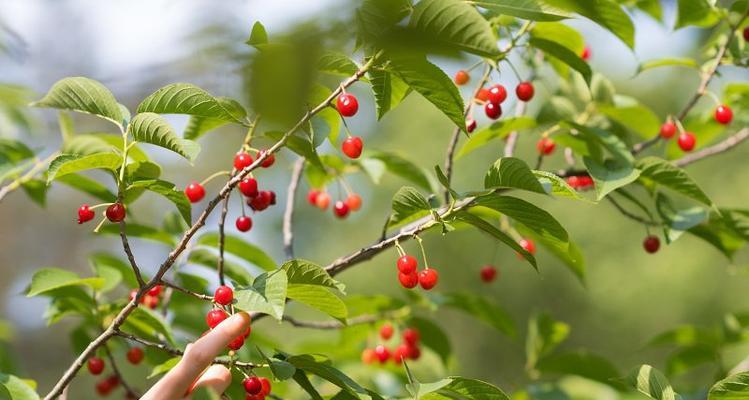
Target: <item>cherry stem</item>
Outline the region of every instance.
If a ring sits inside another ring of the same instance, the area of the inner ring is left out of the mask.
[[[412,235],[416,240],[421,250],[423,262],[424,262],[425,269],[429,269],[429,265],[428,263],[425,249],[423,245],[423,240],[416,234]]]
[[[509,59],[510,58],[505,58],[504,60],[510,67],[513,72],[514,76],[515,75],[519,82],[523,82],[524,81],[521,77],[517,70],[513,64]]]
[[[395,247],[397,251],[401,257],[405,255],[406,253],[400,244],[396,239],[395,243]]]
[[[484,63],[485,61],[482,59],[481,59],[466,69],[467,72],[469,72],[473,70]]]
[[[107,207],[115,203],[101,203],[93,206],[90,206],[89,209],[92,210],[103,207]]]
[[[340,176],[339,174],[338,179],[341,183],[343,186],[345,190],[347,195],[350,195],[353,191],[349,185],[342,176]]]
[[[220,176],[229,176],[231,175],[231,171],[222,170],[215,173],[209,176],[202,181],[200,183],[202,187],[212,180]]]
[[[97,234],[103,225],[107,220],[107,219],[105,216],[97,225],[95,228],[93,232]]]
[[[349,138],[353,136],[350,131],[346,121],[341,114],[341,121],[343,122],[344,130],[347,135]]]
[[[676,125],[680,134],[686,133],[685,132],[685,130],[680,120],[676,119],[674,119],[674,122]]]
[[[716,106],[720,106],[723,104],[715,93],[709,90],[707,90],[706,89],[705,94],[713,100]]]
[[[246,216],[245,206],[245,202],[241,195],[239,196],[241,208],[242,214],[242,216]],[[231,196],[231,193],[228,195]]]

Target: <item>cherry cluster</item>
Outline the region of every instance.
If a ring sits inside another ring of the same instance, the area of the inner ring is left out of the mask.
[[[660,137],[666,140],[670,139],[675,136],[678,131],[677,143],[680,149],[685,152],[690,152],[696,147],[696,135],[692,132],[686,131],[678,121],[669,119],[663,124],[662,123],[659,133]],[[720,124],[727,125],[731,123],[733,119],[733,112],[729,105],[719,104],[715,109],[713,113],[714,120]]]
[[[419,285],[425,290],[430,290],[437,284],[439,276],[438,272],[434,269],[427,266],[419,272],[418,269],[418,264],[417,259],[409,255],[404,254],[397,260],[398,276],[399,281],[404,288],[411,289]]]
[[[227,309],[233,314],[233,308],[231,305],[234,299],[233,295],[233,291],[229,286],[222,285],[217,288],[213,295],[214,308],[209,311],[205,318],[206,323],[209,329],[213,329],[230,316],[230,314]],[[251,335],[251,325],[244,334],[240,335],[230,342],[228,345],[229,350],[236,351],[242,348],[246,339]]]
[[[245,390],[246,394],[245,400],[264,400],[266,396],[270,395],[271,389],[271,383],[267,378],[263,377],[252,376],[248,376],[241,382]]]
[[[500,118],[502,114],[502,109],[501,104],[507,99],[508,95],[507,89],[502,84],[495,84],[487,88],[482,88],[478,90],[475,100],[480,104],[484,104],[484,111],[487,117],[493,120]],[[533,84],[528,81],[522,81],[516,86],[515,91],[517,98],[521,101],[527,102],[533,98],[535,91]],[[470,81],[470,74],[464,70],[459,70],[454,77],[454,82],[459,86],[464,85]],[[466,122],[466,130],[470,133],[474,131],[477,125],[475,119],[469,118]]]
[[[120,380],[116,374],[109,375],[96,383],[95,389],[98,394],[102,396],[106,396],[119,386]],[[104,360],[95,356],[88,359],[87,364],[87,368],[92,375],[99,376],[105,369],[106,365]],[[137,365],[141,363],[144,357],[144,351],[139,347],[131,347],[126,354],[127,359],[132,365]]]
[[[146,292],[146,295],[142,296],[139,300],[140,304],[144,304],[151,309],[157,308],[160,302],[160,299],[163,289],[162,285],[155,285]],[[138,290],[136,289],[131,289],[129,296],[129,300],[132,301],[136,297]]]
[[[382,344],[377,345],[375,348],[368,348],[363,351],[361,357],[362,362],[366,364],[372,364],[377,360],[380,364],[384,364],[390,360],[396,364],[401,364],[405,359],[416,360],[420,358],[421,352],[419,345],[420,339],[420,334],[418,330],[414,328],[407,328],[403,330],[401,337],[401,343],[391,351],[389,348]],[[389,341],[394,335],[394,328],[391,324],[387,323],[381,327],[379,334],[383,341]]]
[[[350,191],[345,199],[336,201],[333,207],[333,214],[337,217],[342,219],[347,217],[350,212],[359,210],[362,205],[362,200],[361,196]],[[331,197],[329,193],[323,189],[311,189],[307,195],[307,200],[309,204],[318,208],[323,211],[327,209],[331,201]]]

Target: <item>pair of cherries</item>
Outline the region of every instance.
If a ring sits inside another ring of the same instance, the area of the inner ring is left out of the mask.
[[[409,255],[404,255],[397,260],[398,276],[399,281],[404,288],[411,289],[419,285],[425,290],[430,290],[437,284],[439,277],[438,272],[434,269],[427,266],[426,268],[419,272],[417,260],[413,257]]]
[[[343,117],[353,117],[358,111],[358,100],[353,94],[347,93],[342,93],[336,100],[336,108]],[[342,143],[341,148],[342,151],[348,158],[355,159],[359,158],[363,150],[363,141],[361,137],[349,135]]]
[[[114,222],[119,222],[125,219],[126,215],[126,209],[124,204],[117,202],[108,206],[105,212],[105,215],[109,221]],[[93,210],[91,210],[88,204],[84,204],[77,210],[78,216],[78,224],[82,224],[91,220],[96,216]]]

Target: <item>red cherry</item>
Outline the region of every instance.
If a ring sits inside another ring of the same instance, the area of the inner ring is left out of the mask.
[[[274,200],[274,196],[271,192],[267,191],[260,191],[257,196],[252,198],[248,198],[247,203],[254,211],[262,211],[269,207]]]
[[[401,284],[404,288],[411,289],[417,286],[419,281],[419,277],[417,272],[413,270],[413,272],[409,274],[405,274],[400,272],[398,274],[398,278]]]
[[[357,159],[361,155],[363,147],[363,142],[361,138],[356,136],[352,136],[345,139],[343,143],[341,148],[343,153],[347,155],[350,159]]]
[[[413,328],[408,328],[403,331],[402,335],[403,341],[407,344],[411,346],[417,346],[420,340],[420,335],[419,331]]]
[[[233,290],[227,286],[223,285],[218,287],[214,293],[214,301],[221,305],[227,305],[233,302]]]
[[[308,203],[314,206],[316,205],[318,195],[320,194],[320,191],[315,189],[311,189],[308,193],[307,198]]]
[[[248,326],[248,327],[244,334],[245,339],[249,337],[251,334],[251,330],[252,332],[251,326]]]
[[[351,211],[357,211],[361,208],[362,202],[362,197],[355,193],[350,193],[347,197],[345,202]]]
[[[188,198],[191,203],[196,203],[203,199],[205,195],[205,189],[200,183],[196,182],[191,182],[186,188],[184,192]]]
[[[587,46],[585,46],[585,47],[581,53],[581,57],[584,61],[588,61],[590,59],[591,55],[591,51],[589,47]]]
[[[690,132],[684,132],[679,135],[677,141],[678,145],[683,151],[688,152],[694,149],[696,142],[696,138],[694,134]]]
[[[119,222],[125,219],[126,213],[126,209],[124,205],[120,203],[114,203],[107,208],[105,213],[107,218],[112,222]]]
[[[375,352],[375,350],[368,348],[362,351],[361,357],[361,361],[366,364],[372,364],[376,359],[377,361],[377,356]]]
[[[496,84],[489,88],[489,101],[495,104],[500,104],[506,100],[507,96],[507,92],[504,86],[500,84]]]
[[[643,246],[646,252],[652,254],[658,251],[660,246],[660,241],[658,237],[653,235],[649,235],[651,236],[647,236],[643,242]]]
[[[259,394],[262,390],[262,386],[261,382],[259,378],[255,376],[245,378],[242,382],[243,387],[244,386],[246,393],[251,394]]]
[[[265,377],[261,377],[260,379],[262,387],[261,394],[265,396],[269,395],[271,391],[271,385],[270,381],[266,378]]]
[[[252,227],[252,221],[250,217],[246,216],[241,216],[239,217],[238,217],[235,223],[237,229],[242,232],[246,232],[249,231]]]
[[[126,355],[129,362],[134,365],[138,365],[143,359],[144,358],[144,354],[143,350],[139,347],[133,347],[128,351]]]
[[[341,115],[345,117],[350,117],[356,114],[358,110],[358,102],[355,96],[349,93],[343,93],[338,97],[336,102],[336,106]]]
[[[437,284],[438,280],[438,274],[436,270],[432,268],[427,268],[419,272],[419,283],[421,287],[425,290],[430,290]]]
[[[460,70],[455,74],[454,81],[456,85],[463,85],[469,82],[470,78],[470,75],[464,70]]]
[[[477,125],[477,121],[471,118],[466,121],[466,129],[468,133],[471,133],[476,129]]]
[[[147,294],[151,296],[158,297],[161,293],[163,289],[162,285],[158,285],[158,284],[148,290]]]
[[[487,102],[484,106],[484,110],[487,117],[491,119],[498,119],[502,114],[502,110],[500,105],[491,102]]]
[[[745,41],[749,41],[749,26],[748,26],[744,28],[743,33],[743,37]]]
[[[91,357],[88,361],[87,365],[89,372],[93,375],[97,375],[101,374],[105,367],[105,362],[101,358],[95,357]]]
[[[482,281],[488,283],[494,281],[496,277],[497,273],[497,269],[494,267],[490,265],[485,265],[487,266],[482,267],[480,271],[480,276]]]
[[[565,179],[568,185],[575,189],[579,188],[580,185],[578,176],[570,176]]]
[[[534,87],[532,83],[527,81],[519,83],[516,89],[516,94],[518,98],[522,101],[529,101],[533,98],[534,94]]]
[[[206,322],[208,326],[212,329],[216,327],[220,323],[228,317],[228,315],[225,311],[217,309],[212,309],[214,310],[209,311],[206,317]]]
[[[331,199],[330,195],[326,192],[323,192],[319,193],[316,199],[316,206],[322,210],[328,209],[327,208],[330,203]]]
[[[267,157],[261,162],[261,167],[266,168],[268,168],[272,166],[275,162],[275,155],[272,153],[268,153]],[[258,154],[258,158],[259,158],[266,154],[268,150],[261,150]]]
[[[544,137],[545,138],[542,138],[538,141],[536,146],[539,153],[540,154],[545,155],[549,155],[554,152],[555,147],[555,143],[552,139]]]
[[[78,224],[82,224],[91,220],[95,217],[95,215],[94,211],[90,210],[88,205],[87,204],[83,204],[78,210]]]
[[[155,309],[158,307],[159,303],[159,298],[154,296],[147,295],[142,298],[144,304],[151,309]]]
[[[112,385],[110,381],[107,379],[100,381],[95,385],[95,389],[97,393],[101,396],[106,396],[110,394],[115,388],[116,385]]]
[[[236,351],[240,349],[244,346],[245,339],[244,335],[241,335],[230,341],[227,347],[231,350]]]
[[[256,197],[258,194],[258,184],[256,179],[252,178],[246,178],[239,182],[239,187],[240,191],[244,196],[249,197]]]
[[[400,273],[406,274],[410,274],[416,272],[418,264],[416,258],[409,255],[404,255],[397,260],[397,267]]]
[[[249,166],[253,163],[253,159],[252,159],[251,155],[245,152],[240,152],[235,155],[234,160],[234,167],[238,172]]]
[[[349,211],[349,206],[344,202],[339,200],[335,204],[333,210],[335,215],[340,218],[344,218],[348,215]]]
[[[409,350],[410,350],[409,354],[409,358],[413,360],[416,360],[420,358],[421,352],[419,347],[417,346],[410,346],[409,344]]]
[[[392,325],[388,323],[386,323],[381,327],[379,332],[380,336],[383,340],[389,340],[392,336],[394,332],[394,329]]]
[[[376,346],[374,351],[377,358],[381,364],[384,364],[390,357],[390,352],[386,347],[382,345],[377,345],[379,346]]]
[[[405,359],[409,358],[409,357],[411,353],[411,347],[406,344],[400,344],[395,350],[393,354],[393,360],[396,364],[400,364]]]
[[[524,239],[526,238],[519,240],[519,245],[529,253],[533,255],[536,251],[536,247],[534,242],[530,239]]]
[[[732,109],[726,105],[720,105],[715,109],[714,116],[715,120],[721,124],[726,125],[732,121],[733,115]]]
[[[581,188],[586,188],[594,185],[594,182],[592,178],[588,175],[578,176],[579,182],[579,184]]]
[[[669,139],[673,137],[675,134],[677,130],[677,126],[672,122],[665,122],[661,127],[659,133],[661,137],[665,139]]]
[[[482,88],[477,92],[476,97],[477,100],[484,102],[489,100],[489,90],[485,88]]]

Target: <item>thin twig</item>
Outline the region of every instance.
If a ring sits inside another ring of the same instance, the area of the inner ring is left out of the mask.
[[[37,162],[24,174],[0,189],[0,202],[11,192],[21,187],[25,183],[32,179],[37,175],[45,171],[50,161],[60,154],[56,151],[43,160]]]
[[[744,128],[726,139],[714,145],[704,148],[701,150],[687,155],[672,162],[677,166],[682,167],[711,156],[725,152],[731,149],[749,138],[749,128]]]
[[[305,160],[304,158],[299,158],[294,165],[287,192],[287,199],[286,206],[283,218],[283,238],[284,252],[287,260],[294,259],[293,242],[293,223],[294,207],[296,195],[301,176],[303,172]]]
[[[135,259],[134,255],[129,244],[126,232],[126,222],[123,220],[119,222],[120,230],[120,235],[123,247],[135,276],[140,288],[146,284],[145,283]]]
[[[106,343],[103,347],[111,366],[113,373],[118,377],[119,381],[122,385],[128,395],[135,398],[139,398],[140,396],[127,382],[124,378],[118,367],[115,359],[108,345]]]
[[[204,301],[213,301],[213,297],[209,295],[202,294],[191,291],[178,285],[168,281],[162,279],[160,282],[163,285],[169,288],[183,293]]]
[[[223,199],[221,212],[218,224],[219,240],[218,247],[219,251],[217,265],[217,271],[220,285],[225,285],[224,270],[224,266],[225,260],[224,256],[225,250],[225,222],[228,212],[228,204],[231,196],[229,195]]]
[[[631,219],[637,222],[650,226],[660,226],[661,224],[651,220],[644,218],[632,213],[627,210],[622,206],[611,196],[606,196],[605,198],[621,213],[626,217]]]

